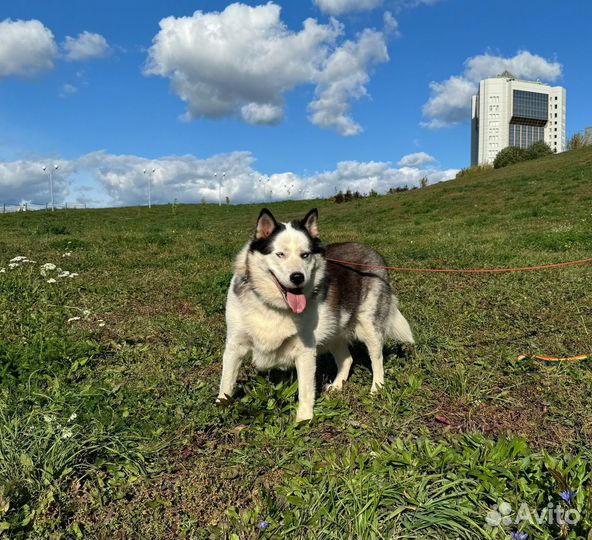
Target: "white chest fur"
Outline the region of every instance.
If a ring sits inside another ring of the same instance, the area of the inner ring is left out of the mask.
[[[227,322],[229,332],[238,338],[251,350],[254,364],[260,371],[274,368],[287,369],[293,367],[297,358],[304,350],[321,346],[337,333],[339,324],[336,317],[331,316],[326,305],[318,302],[316,298],[310,299],[305,312],[299,315],[294,314],[289,311],[271,308],[261,301],[253,291],[248,291],[238,297],[231,286],[227,302]]]

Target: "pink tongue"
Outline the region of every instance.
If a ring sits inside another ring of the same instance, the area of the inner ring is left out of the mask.
[[[305,295],[300,292],[296,293],[292,292],[288,290],[287,293],[287,300],[290,307],[294,313],[299,314],[305,310],[306,306],[306,299]]]

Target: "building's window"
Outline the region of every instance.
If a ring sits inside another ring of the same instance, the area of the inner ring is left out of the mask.
[[[537,122],[546,121],[548,113],[548,95],[542,93],[519,90],[513,90],[513,118]]]
[[[555,104],[555,109],[557,109],[557,104]]]
[[[517,146],[522,148],[526,148],[537,142],[545,139],[545,131],[544,127],[540,126],[527,125],[516,123],[510,123],[509,128],[509,146]]]
[[[555,118],[559,117],[558,116],[558,113],[555,113]]]

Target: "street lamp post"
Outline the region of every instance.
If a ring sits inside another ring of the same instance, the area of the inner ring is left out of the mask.
[[[223,205],[222,204],[222,185],[225,179],[226,173],[227,172],[223,172],[219,180],[218,178],[218,174],[214,172],[214,177],[217,182],[218,180],[218,190],[219,206]]]
[[[262,175],[259,179],[259,184],[262,186],[264,199],[265,199],[265,193],[266,189],[265,184],[265,177],[263,176]]]
[[[269,199],[271,202],[272,198],[272,193],[273,193],[272,189],[270,185],[271,179],[270,177],[263,175],[265,176],[261,176],[259,181],[260,183],[263,187],[264,196],[265,196],[265,192],[266,186],[269,186]]]
[[[55,207],[54,203],[53,186],[53,173],[59,169],[59,165],[53,165],[53,167],[49,167],[49,172],[47,166],[43,166],[42,168],[43,172],[48,172],[49,179],[50,201],[52,211],[54,211]]]
[[[157,170],[153,167],[150,171],[146,169],[143,170],[143,173],[148,176],[148,205],[150,209],[151,207],[151,189],[152,177],[156,171]]]

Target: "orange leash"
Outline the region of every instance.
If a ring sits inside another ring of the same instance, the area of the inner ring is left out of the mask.
[[[592,258],[574,261],[532,267],[493,269],[429,269],[398,267],[392,267],[376,265],[371,265],[330,258],[326,258],[327,261],[340,264],[369,269],[378,269],[403,272],[428,273],[506,273],[550,269],[592,263]]]
[[[538,355],[531,356],[527,355],[519,355],[516,359],[516,361],[519,361],[530,358],[546,361],[554,362],[569,361],[580,361],[588,359],[590,355],[581,355],[570,357],[558,357]]]

